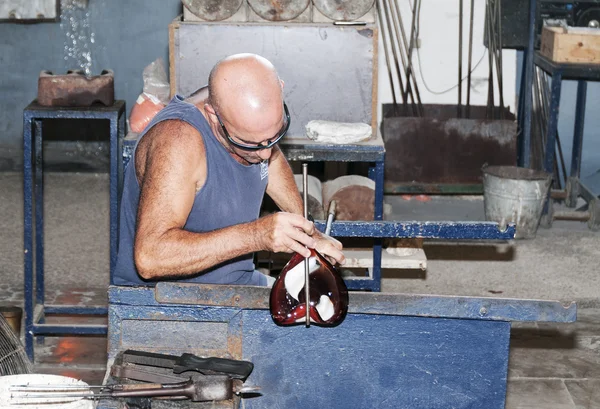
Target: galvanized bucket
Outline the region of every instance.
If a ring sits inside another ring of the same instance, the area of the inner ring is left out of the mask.
[[[503,226],[514,223],[516,227],[515,239],[535,238],[539,224],[540,218],[552,179],[552,175],[546,172],[512,166],[491,166],[483,168],[484,203],[486,220],[496,222]]]

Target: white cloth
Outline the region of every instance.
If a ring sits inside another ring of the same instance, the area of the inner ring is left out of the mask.
[[[364,123],[347,123],[319,120],[311,120],[306,126],[306,134],[309,139],[325,143],[344,144],[361,142],[370,138],[372,134],[372,127]]]

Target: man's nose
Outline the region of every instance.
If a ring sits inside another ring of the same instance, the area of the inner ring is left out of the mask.
[[[265,160],[269,159],[272,153],[272,148],[267,148],[269,149],[263,149],[258,151],[258,156],[259,156],[261,160]]]

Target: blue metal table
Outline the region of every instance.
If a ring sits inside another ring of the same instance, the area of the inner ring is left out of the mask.
[[[261,287],[187,284],[161,282],[154,288],[110,287],[109,292],[109,367],[119,352],[130,349],[179,355],[185,352],[203,356],[216,356],[253,361],[254,369],[246,384],[261,386],[261,396],[244,399],[242,407],[250,409],[297,408],[470,408],[503,409],[505,404],[511,321],[573,322],[576,318],[576,304],[551,301],[359,292],[349,292],[349,313],[341,324],[333,328],[310,326],[277,327],[272,321],[269,311],[269,289]],[[98,409],[113,409],[119,407],[115,401],[100,401]]]
[[[533,63],[551,76],[551,88],[549,112],[545,149],[544,170],[550,173],[554,172],[554,167],[560,99],[563,80],[577,80],[577,90],[570,174],[566,182],[566,205],[575,208],[578,197],[583,197],[588,204],[590,210],[586,213],[589,228],[593,230],[600,230],[600,201],[587,187],[580,182],[580,171],[581,165],[587,91],[587,81],[600,81],[600,70],[597,64],[585,64],[557,63],[550,60],[536,51]],[[562,218],[563,214],[554,215],[550,200],[549,204],[545,207],[543,220],[546,225],[551,224],[553,218],[557,216]]]
[[[101,106],[85,107],[51,107],[41,106],[35,100],[25,108],[23,113],[24,179],[24,285],[25,307],[25,346],[27,354],[33,362],[34,356],[33,340],[37,335],[43,341],[43,335],[60,334],[107,334],[107,325],[62,325],[45,323],[45,314],[68,314],[107,315],[107,307],[87,307],[63,305],[45,305],[44,259],[43,170],[43,125],[45,121],[56,119],[81,119],[108,120],[110,124],[110,270],[115,266],[117,252],[119,195],[122,183],[123,165],[121,160],[122,144],[125,133],[125,101],[117,101],[110,107]]]

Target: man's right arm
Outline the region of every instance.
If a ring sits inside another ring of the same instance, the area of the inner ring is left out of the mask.
[[[206,178],[205,150],[201,137],[193,127],[180,121],[166,121],[157,125],[145,136],[136,153],[136,168],[141,191],[138,212],[134,252],[135,264],[139,274],[146,279],[156,279],[172,277],[182,278],[196,274],[211,267],[239,256],[261,250],[307,253],[305,246],[314,247],[314,240],[309,236],[315,227],[301,216],[287,213],[279,213],[248,223],[204,233],[189,232],[183,229],[194,202],[196,192]],[[158,137],[160,133],[169,133],[169,138]]]

